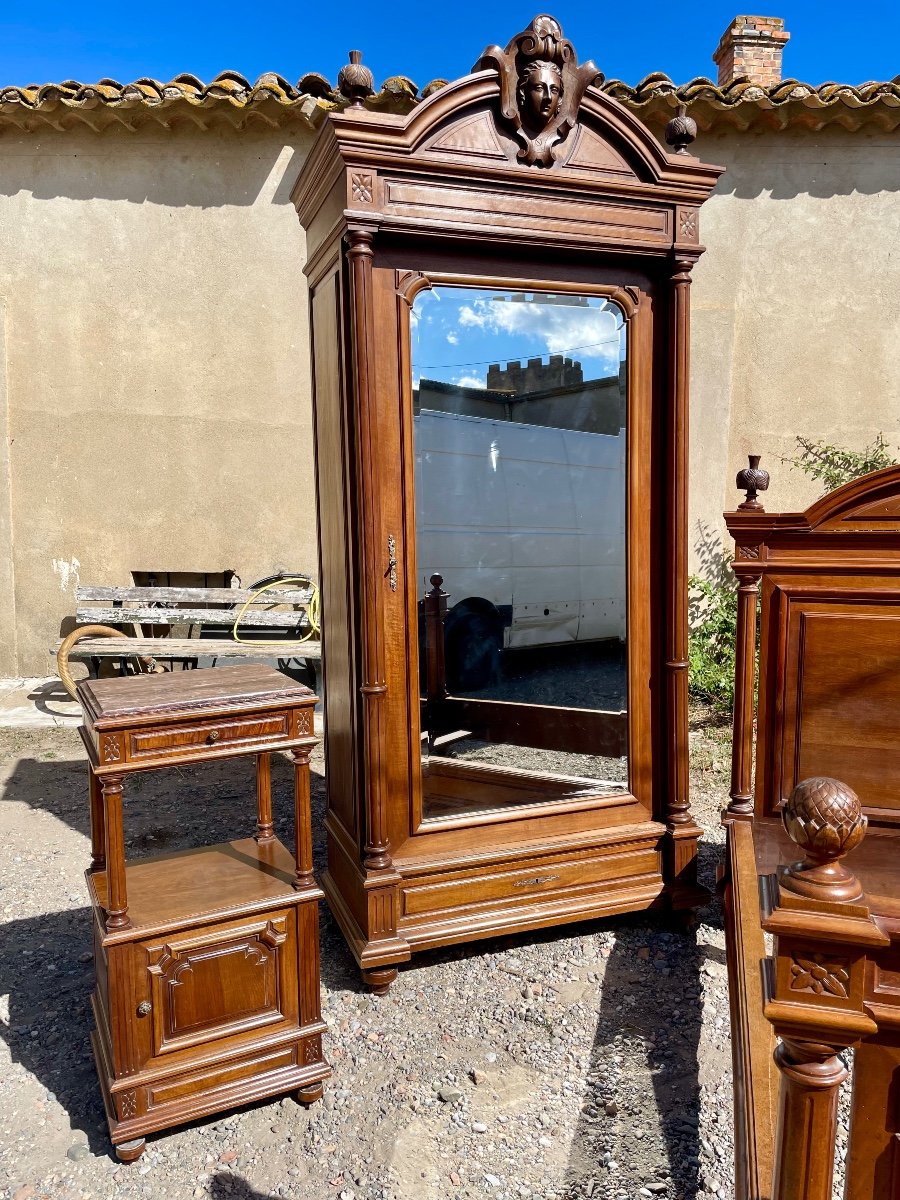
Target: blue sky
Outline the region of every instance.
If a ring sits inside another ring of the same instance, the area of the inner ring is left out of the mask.
[[[570,356],[582,363],[585,379],[595,379],[616,374],[624,348],[624,338],[620,338],[621,314],[617,308],[608,308],[601,298],[547,297],[538,301],[526,298],[524,293],[493,292],[475,289],[441,287],[419,293],[413,312],[412,351],[414,384],[422,377],[469,387],[484,387],[489,362],[499,363],[558,354]]]
[[[488,6],[467,0],[453,4],[417,3],[303,3],[251,5],[233,0],[164,6],[108,0],[34,0],[4,4],[0,18],[0,86],[74,79],[93,82],[107,76],[125,82],[144,76],[166,79],[185,71],[207,80],[228,68],[252,78],[271,70],[296,81],[305,71],[318,70],[333,80],[350,47],[361,49],[379,82],[391,74],[406,74],[420,86],[435,77],[453,78],[466,72],[488,42],[505,42],[542,9],[499,0]],[[549,6],[582,58],[592,57],[602,72],[634,84],[651,71],[663,70],[679,82],[716,72],[711,57],[723,30],[738,11],[782,16],[792,37],[785,52],[784,74],[807,82],[885,80],[900,75],[900,0],[876,0],[854,5],[828,0],[776,0],[751,8],[734,0],[695,0],[690,4],[646,0],[641,4],[602,4],[580,0],[556,0]]]

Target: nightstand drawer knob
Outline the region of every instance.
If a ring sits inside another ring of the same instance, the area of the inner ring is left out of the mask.
[[[214,743],[219,740],[220,734],[218,730],[212,730],[209,734],[207,740],[210,743]]]
[[[137,1010],[138,1016],[143,1017],[150,1015],[152,1008],[151,1002],[145,1000],[138,1005]]]

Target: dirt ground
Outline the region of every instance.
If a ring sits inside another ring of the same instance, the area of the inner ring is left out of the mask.
[[[489,1196],[497,1200],[572,1200],[662,1195],[683,1200],[732,1194],[732,1130],[727,1000],[720,907],[714,901],[688,928],[669,926],[660,918],[625,917],[421,955],[405,968],[387,997],[373,997],[362,990],[354,963],[324,905],[321,920],[326,1055],[335,1070],[322,1102],[306,1111],[289,1099],[261,1103],[149,1139],[145,1156],[130,1168],[111,1155],[89,1044],[92,973],[84,871],[89,859],[87,776],[83,751],[75,729],[0,730],[0,834],[3,846],[0,945],[0,1198],[80,1200],[96,1197],[296,1197],[300,1200],[461,1200]],[[131,857],[246,834],[253,822],[252,764],[239,761],[183,770],[173,793],[170,773],[132,778],[125,787],[128,852]],[[701,857],[704,880],[711,885],[722,848],[717,812],[727,797],[729,731],[696,714],[691,735],[693,811],[710,833]],[[281,756],[273,765],[278,834],[291,844],[291,770]],[[324,786],[321,753],[314,759],[316,854],[321,866]]]

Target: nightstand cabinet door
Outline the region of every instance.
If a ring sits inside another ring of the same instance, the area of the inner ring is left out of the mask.
[[[236,921],[202,926],[144,941],[135,947],[137,954],[145,956],[142,991],[136,1010],[144,1066],[170,1064],[202,1044],[210,1053],[227,1038],[229,1045],[299,1028],[296,909],[290,908]]]

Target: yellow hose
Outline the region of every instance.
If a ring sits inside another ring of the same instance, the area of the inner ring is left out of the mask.
[[[320,632],[320,595],[318,587],[307,577],[292,577],[288,576],[270,582],[257,589],[242,606],[237,615],[232,628],[232,637],[237,643],[284,648],[297,648]],[[238,629],[241,619],[248,608],[260,595],[273,588],[284,588],[284,584],[296,584],[307,585],[313,590],[307,608],[307,617],[309,624],[309,631],[296,642],[274,641],[258,641],[254,639],[245,639],[239,636]]]

